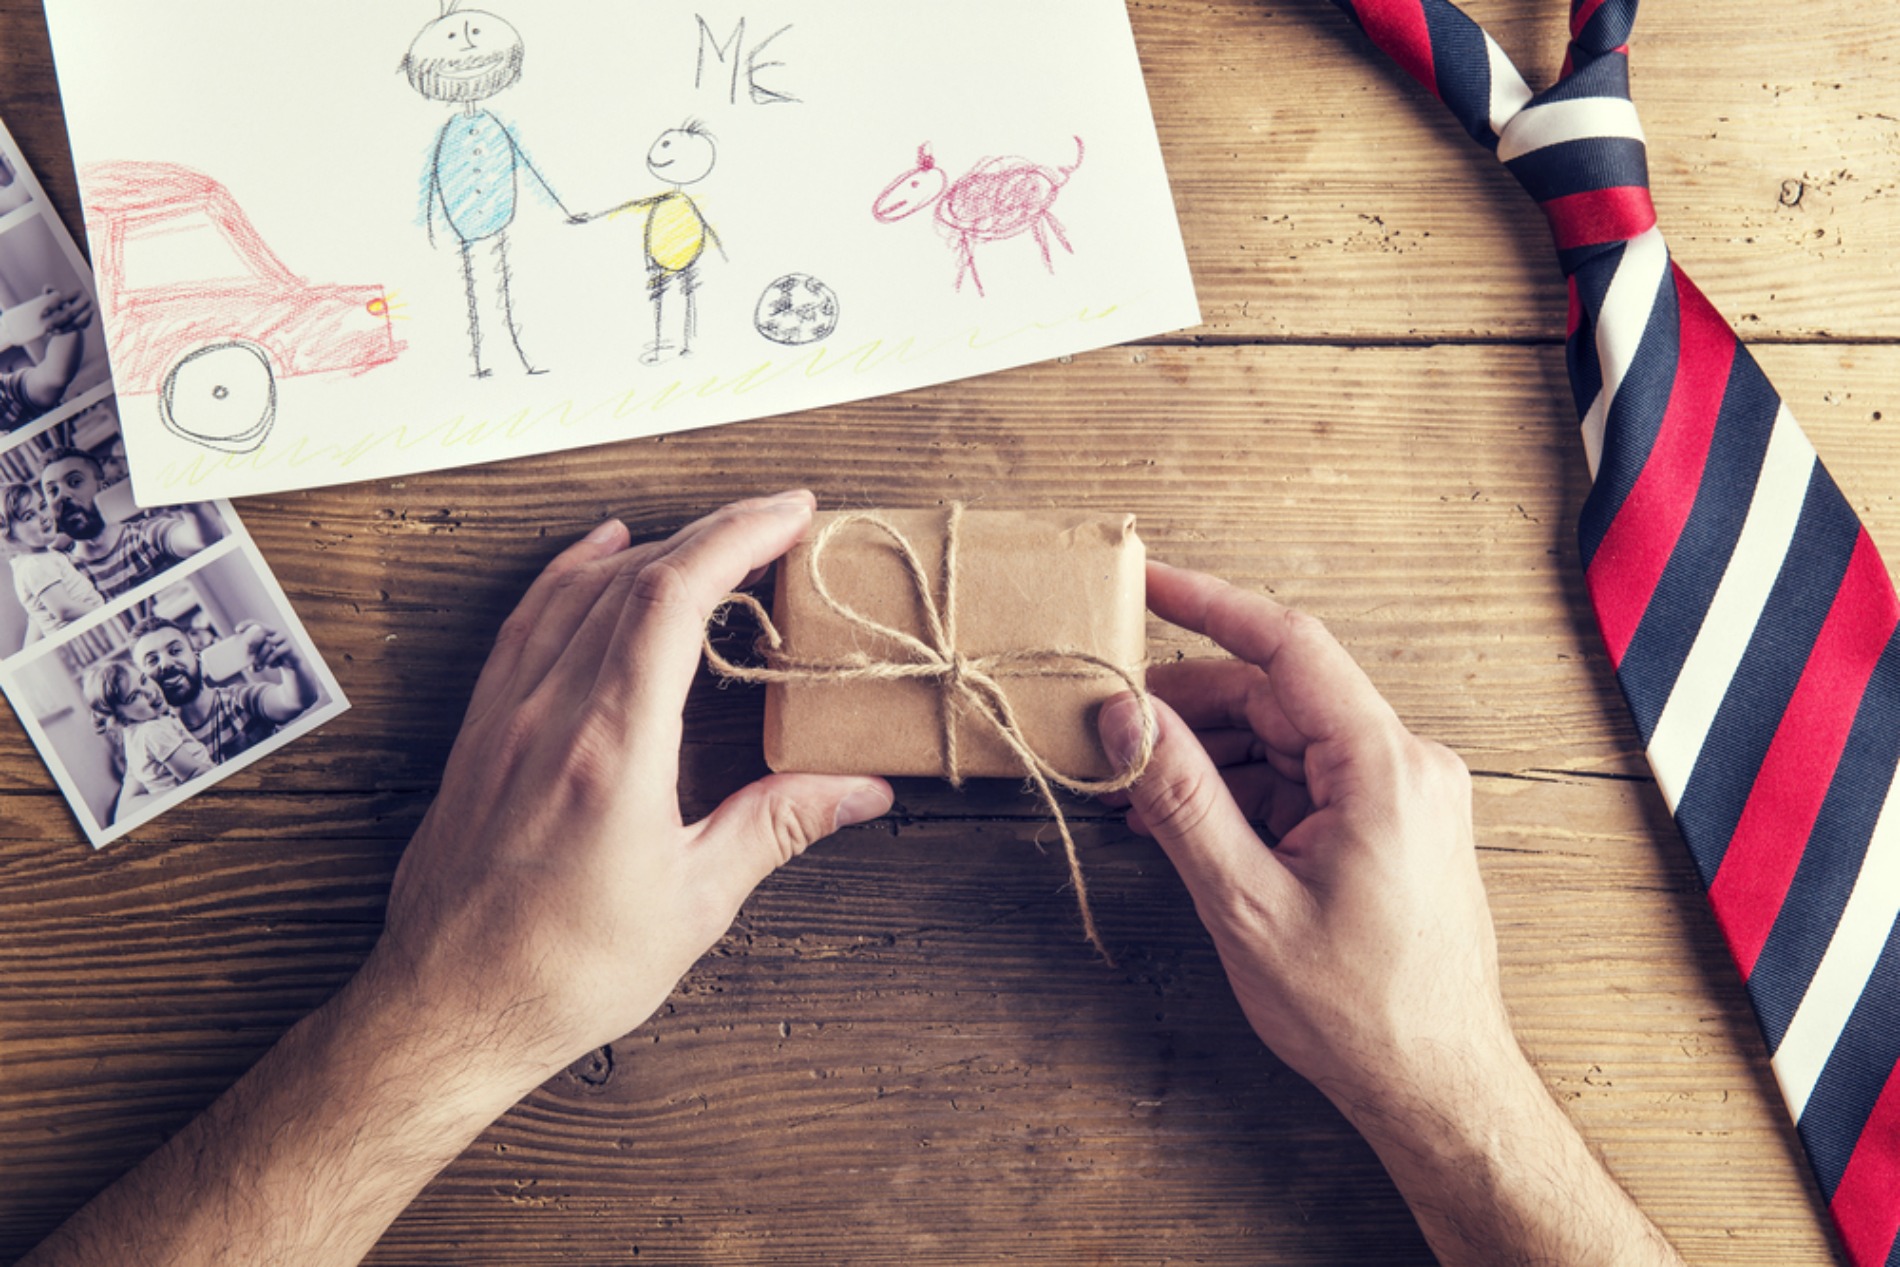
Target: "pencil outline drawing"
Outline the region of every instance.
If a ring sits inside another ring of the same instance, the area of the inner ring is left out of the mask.
[[[725,43],[720,43],[703,15],[696,15],[698,44],[694,83],[696,91],[704,87],[706,68],[706,53],[709,45],[721,67],[726,66],[728,51],[733,54],[726,84],[727,104],[738,104],[739,86],[743,72],[749,98],[754,105],[795,104],[801,100],[791,93],[763,85],[759,79],[760,71],[785,68],[785,63],[780,61],[760,62],[760,55],[781,37],[793,29],[792,24],[783,25],[764,39],[754,43],[746,56],[744,37],[748,20],[741,18]]]
[[[109,326],[116,388],[125,397],[158,392],[160,421],[176,435],[221,452],[250,452],[262,445],[276,416],[279,382],[286,378],[330,372],[362,374],[395,360],[406,348],[394,337],[391,296],[381,284],[316,284],[294,273],[272,249],[225,185],[204,173],[170,163],[108,162],[85,167],[87,225]],[[155,247],[174,257],[189,255],[179,246],[193,234],[220,259],[236,265],[232,274],[151,280],[128,267],[128,258]],[[210,385],[226,388],[226,396],[180,396],[165,389],[176,386],[181,368],[215,349],[250,348],[268,382],[235,356],[227,362],[248,377]],[[257,401],[258,416],[233,415],[232,399]]]
[[[200,348],[181,359],[167,374],[159,393],[160,419],[172,433],[215,450],[233,453],[250,453],[262,445],[274,425],[277,407],[277,386],[267,352],[247,340],[232,340]],[[207,422],[235,413],[237,423],[201,430]]]
[[[897,223],[928,207],[935,207],[935,222],[958,258],[954,288],[960,292],[967,276],[981,297],[986,293],[975,259],[976,245],[999,242],[1029,234],[1035,240],[1048,273],[1055,273],[1050,236],[1072,255],[1075,251],[1053,209],[1058,196],[1084,161],[1085,149],[1081,136],[1075,136],[1076,156],[1073,164],[1054,168],[1014,156],[984,158],[953,182],[934,158],[928,140],[919,146],[915,165],[885,187],[873,204],[873,217],[883,224]]]
[[[841,317],[841,302],[830,286],[810,274],[790,273],[776,279],[765,288],[755,312],[755,329],[768,340],[787,346],[800,346],[823,341],[836,331]]]
[[[441,13],[417,35],[398,68],[422,97],[462,107],[438,130],[424,175],[423,218],[431,246],[435,246],[437,213],[458,243],[464,281],[470,346],[476,378],[489,378],[493,371],[483,363],[482,273],[499,305],[500,322],[525,373],[543,374],[524,351],[514,305],[507,235],[518,211],[520,174],[525,169],[550,202],[571,222],[576,220],[526,153],[512,129],[481,103],[514,86],[521,77],[526,48],[517,29],[489,10],[461,8],[461,0],[441,0]]]

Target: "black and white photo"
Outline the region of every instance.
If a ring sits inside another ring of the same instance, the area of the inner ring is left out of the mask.
[[[99,844],[174,802],[196,781],[243,764],[341,710],[340,693],[275,587],[245,552],[227,549],[147,597],[124,605],[99,623],[29,657],[12,671],[16,697],[30,715],[45,754]]]
[[[0,432],[16,431],[101,387],[109,378],[105,341],[90,282],[65,254],[43,214],[22,217],[0,232]]]
[[[0,659],[82,622],[110,602],[158,578],[227,536],[230,528],[219,508],[208,503],[145,512],[133,501],[115,403],[110,397],[72,417],[37,430],[0,453],[0,503],[6,515],[0,538],[11,580],[0,595]]]

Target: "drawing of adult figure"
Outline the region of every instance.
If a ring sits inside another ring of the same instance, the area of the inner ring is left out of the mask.
[[[100,461],[85,450],[68,448],[50,453],[40,473],[40,489],[54,528],[73,542],[71,560],[90,580],[101,596],[109,599],[134,588],[206,548],[211,538],[195,512],[143,513],[116,523],[108,520],[97,507],[98,496],[106,486]]]
[[[42,294],[25,302],[44,306],[47,339],[45,354],[37,364],[0,375],[0,432],[9,432],[31,422],[61,403],[81,366],[84,353],[84,331],[93,321],[94,309],[90,298],[77,291],[62,292],[48,286]]]
[[[649,173],[672,186],[667,192],[627,202],[603,214],[609,217],[627,211],[645,212],[643,240],[648,276],[648,293],[654,309],[655,336],[640,360],[653,365],[673,355],[690,356],[696,329],[696,297],[699,261],[709,243],[726,258],[723,245],[695,201],[682,187],[701,181],[713,171],[717,156],[716,140],[702,124],[693,121],[662,133],[649,150],[646,161]],[[668,291],[678,292],[684,304],[678,344],[666,341],[665,301]]]
[[[142,621],[132,632],[132,666],[159,690],[185,729],[219,766],[260,744],[315,705],[321,694],[320,685],[294,644],[279,631],[253,620],[239,621],[232,636],[245,638],[251,655],[250,671],[271,679],[224,686],[206,684],[202,664],[189,630],[161,616]],[[156,791],[139,782],[135,773],[128,773],[118,801],[117,822],[138,800]]]
[[[466,289],[471,350],[478,379],[491,376],[483,360],[483,287],[499,301],[499,317],[509,342],[527,374],[540,373],[524,352],[513,308],[507,234],[517,212],[519,176],[524,169],[552,203],[566,214],[566,209],[506,124],[479,104],[519,82],[525,49],[519,33],[505,20],[487,11],[458,9],[458,0],[444,0],[443,15],[421,30],[401,64],[411,84],[423,97],[463,107],[438,132],[424,176],[424,217],[431,244],[435,244],[438,214],[459,245]]]

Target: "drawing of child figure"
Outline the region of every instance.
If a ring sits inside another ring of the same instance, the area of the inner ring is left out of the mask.
[[[648,172],[673,187],[667,192],[630,201],[605,212],[579,219],[611,217],[627,211],[645,211],[643,242],[648,275],[647,290],[654,309],[654,338],[641,357],[642,364],[656,364],[672,356],[690,356],[696,331],[698,263],[709,244],[726,259],[724,246],[696,202],[682,187],[702,181],[715,168],[717,153],[714,137],[700,122],[689,121],[681,127],[663,132],[647,153]],[[678,344],[667,342],[665,316],[667,292],[677,292],[684,304]]]
[[[168,791],[214,768],[214,762],[204,744],[192,736],[149,681],[123,661],[113,660],[89,668],[82,687],[101,734],[120,735],[127,772],[152,792]]]
[[[0,494],[4,503],[5,523],[0,546],[8,555],[15,595],[28,615],[35,635],[43,639],[102,606],[103,597],[66,554],[49,547],[54,537],[43,500],[35,486],[9,483]]]

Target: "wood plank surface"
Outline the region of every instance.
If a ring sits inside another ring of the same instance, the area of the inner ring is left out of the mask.
[[[489,639],[526,580],[562,544],[609,513],[656,536],[741,493],[805,482],[830,506],[976,504],[1133,510],[1155,554],[1263,589],[1324,616],[1415,728],[1457,748],[1477,774],[1476,816],[1511,1004],[1527,1051],[1615,1172],[1695,1263],[1827,1262],[1829,1234],[1743,996],[1610,677],[1579,578],[1573,525],[1587,487],[1562,371],[1563,290],[1534,210],[1500,170],[1373,55],[1328,2],[1131,4],[1207,324],[1181,336],[893,398],[711,432],[240,503],[240,509],[356,709],[101,855],[89,854],[17,724],[0,718],[0,1255],[8,1262],[205,1105],[368,953],[400,847],[423,813]],[[1083,943],[1050,828],[1017,787],[903,781],[892,817],[842,834],[768,882],[658,1018],[532,1095],[432,1186],[372,1256],[377,1264],[1428,1263],[1405,1206],[1342,1118],[1252,1038],[1166,859],[1096,807],[1075,808],[1097,913],[1121,966],[1106,969]],[[1875,5],[1679,2],[1652,6],[1638,26],[1637,80],[1665,227],[1681,260],[1744,331],[1876,536],[1900,543],[1900,305],[1894,304],[1900,23]],[[0,0],[0,108],[75,228],[77,207],[38,5]],[[698,813],[760,772],[758,696],[704,685],[690,699],[683,800]],[[1470,6],[1537,78],[1555,72],[1561,4],[1491,0]],[[1157,657],[1210,649],[1155,625]]]

